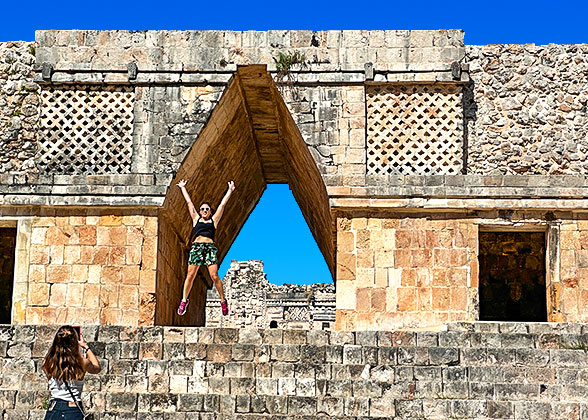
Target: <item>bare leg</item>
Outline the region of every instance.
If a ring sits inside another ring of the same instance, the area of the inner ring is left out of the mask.
[[[212,279],[219,294],[219,295],[221,302],[225,301],[223,285],[221,280],[218,274],[218,266],[217,264],[213,264],[208,266],[207,266],[210,276]]]
[[[187,275],[184,283],[183,292],[183,296],[182,300],[186,302],[188,298],[192,287],[193,286],[193,282],[200,266],[198,265],[188,265]]]

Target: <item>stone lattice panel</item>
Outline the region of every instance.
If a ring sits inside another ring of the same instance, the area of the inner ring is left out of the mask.
[[[424,175],[435,174],[444,175],[461,173],[463,165],[463,115],[461,86],[452,85],[381,85],[367,88],[367,173],[371,175],[380,174]]]
[[[123,86],[106,87],[100,86],[62,86],[43,89],[41,93],[41,110],[39,152],[38,160],[39,166],[48,172],[66,174],[98,174],[129,173],[131,167],[133,122],[133,110],[135,99],[135,88]]]
[[[308,307],[302,306],[290,306],[285,308],[286,309],[285,318],[290,321],[309,321],[310,317],[310,313]]]

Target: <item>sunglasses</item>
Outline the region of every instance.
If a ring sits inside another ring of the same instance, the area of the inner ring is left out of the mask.
[[[210,211],[210,208],[200,208],[200,211]]]

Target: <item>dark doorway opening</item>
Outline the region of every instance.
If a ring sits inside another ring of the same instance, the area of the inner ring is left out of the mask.
[[[14,276],[15,247],[16,245],[16,228],[11,228],[1,227],[0,230],[0,324],[11,324],[12,299]]]
[[[480,320],[487,321],[510,321],[547,322],[547,310],[545,280],[546,275],[545,266],[545,255],[546,241],[544,232],[485,232],[481,231],[479,237],[479,266]]]

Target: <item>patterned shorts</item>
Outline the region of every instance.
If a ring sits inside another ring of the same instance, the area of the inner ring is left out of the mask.
[[[217,253],[218,249],[214,243],[195,242],[192,246],[189,254],[188,265],[203,265],[207,266],[217,264]]]

